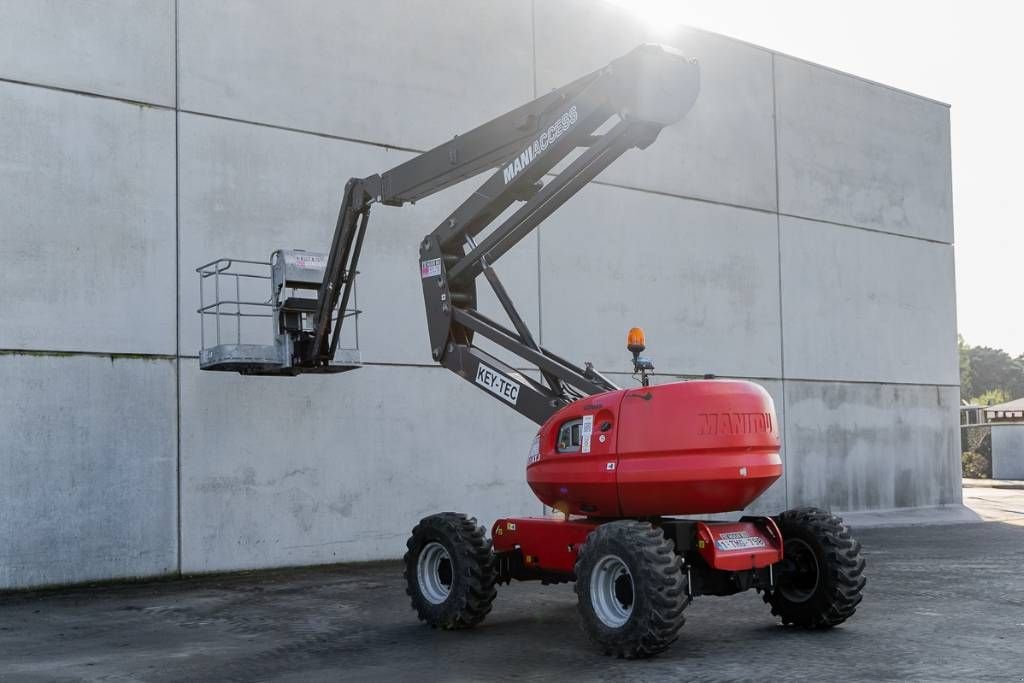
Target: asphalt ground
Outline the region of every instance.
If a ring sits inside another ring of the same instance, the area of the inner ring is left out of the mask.
[[[523,583],[501,588],[493,611],[481,628],[458,632],[438,632],[418,623],[405,595],[400,563],[390,562],[216,576],[141,584],[113,585],[0,596],[0,678],[4,681],[362,680],[429,681],[538,680],[546,681],[695,680],[1024,680],[1024,518],[1013,514],[1005,521],[855,530],[866,554],[868,582],[858,613],[843,626],[824,632],[807,632],[777,625],[757,593],[698,598],[687,610],[688,620],[677,642],[663,655],[644,661],[617,660],[597,653],[578,627],[572,586]],[[1001,504],[1012,512],[1022,496]]]

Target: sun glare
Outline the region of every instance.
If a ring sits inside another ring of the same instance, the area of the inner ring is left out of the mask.
[[[678,0],[606,0],[612,4],[623,8],[631,12],[652,29],[670,29],[680,24],[693,24],[693,20],[688,20],[687,4]]]

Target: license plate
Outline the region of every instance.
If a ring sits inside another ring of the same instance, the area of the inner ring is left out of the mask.
[[[766,546],[765,542],[762,538],[753,536],[742,536],[744,537],[721,538],[716,540],[716,546],[719,551],[730,551],[762,548]]]

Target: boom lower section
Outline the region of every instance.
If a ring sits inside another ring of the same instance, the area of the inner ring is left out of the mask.
[[[650,146],[663,128],[681,119],[695,102],[698,86],[697,64],[659,46],[642,46],[597,72],[566,86],[559,97],[547,98],[522,129],[530,131],[513,155],[469,198],[420,243],[420,269],[432,358],[484,389],[491,390],[494,382],[514,387],[513,394],[498,395],[512,407],[540,425],[561,407],[583,397],[618,388],[588,365],[581,368],[539,346],[494,270],[494,263],[625,152]],[[473,343],[478,336],[509,352],[539,371],[540,380],[521,381]],[[476,278],[483,274],[512,326],[501,325],[477,311]],[[521,205],[485,234],[485,229],[517,202]],[[560,171],[556,168],[564,159],[569,161]]]

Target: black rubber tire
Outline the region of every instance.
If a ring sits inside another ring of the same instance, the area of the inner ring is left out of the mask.
[[[775,572],[775,587],[764,594],[764,599],[771,607],[772,614],[779,617],[784,625],[813,629],[825,629],[841,624],[853,615],[862,598],[862,591],[866,584],[865,561],[861,553],[861,544],[851,536],[849,529],[841,518],[826,511],[811,507],[805,507],[784,512],[776,519],[784,541],[784,566],[787,559],[805,558],[804,567],[811,567],[810,555],[813,559],[816,580],[806,571],[788,573],[781,569]]]
[[[684,610],[689,603],[686,575],[682,571],[682,559],[675,553],[673,543],[648,522],[623,520],[603,524],[590,533],[580,550],[575,567],[576,578],[575,591],[578,597],[578,610],[582,629],[604,654],[631,659],[648,657],[664,651],[676,640],[678,632],[685,622]],[[599,562],[608,555],[614,555],[626,566],[632,578],[632,612],[621,626],[613,628],[602,621],[595,610],[591,593],[592,575]]]
[[[421,520],[412,531],[404,558],[405,567],[406,591],[420,620],[427,622],[431,627],[449,630],[469,628],[480,624],[490,611],[496,595],[494,560],[491,541],[487,539],[485,529],[477,524],[476,519],[460,513],[446,512],[429,516]],[[419,585],[417,567],[421,552],[430,542],[437,542],[445,548],[450,559],[450,592],[443,602],[436,604],[426,598]]]

